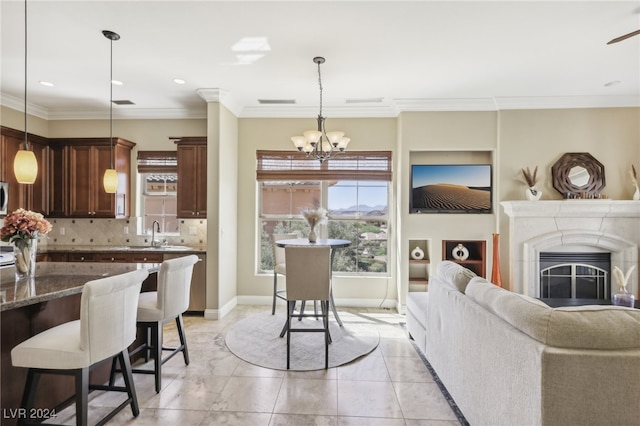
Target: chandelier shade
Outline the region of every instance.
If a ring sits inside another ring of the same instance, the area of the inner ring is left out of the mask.
[[[34,184],[38,174],[38,163],[33,151],[29,150],[28,134],[27,129],[27,82],[28,78],[27,43],[27,0],[25,0],[24,5],[24,141],[23,148],[16,153],[13,164],[15,177],[18,183],[25,184]]]
[[[120,37],[117,33],[107,30],[101,31],[105,37],[110,40],[110,79],[109,83],[110,87],[110,116],[109,120],[110,128],[110,168],[105,170],[103,178],[103,185],[106,193],[116,193],[118,185],[118,176],[117,172],[114,168],[113,153],[113,41],[119,41]]]
[[[318,77],[320,97],[320,107],[319,114],[317,118],[317,129],[304,131],[303,136],[293,136],[291,139],[298,151],[305,152],[308,157],[312,157],[322,162],[330,157],[335,151],[345,151],[351,139],[344,136],[344,132],[340,131],[336,131],[326,132],[325,127],[326,118],[322,116],[322,96],[323,92],[320,65],[325,62],[325,58],[321,57],[314,57],[313,62],[317,64],[318,70]]]

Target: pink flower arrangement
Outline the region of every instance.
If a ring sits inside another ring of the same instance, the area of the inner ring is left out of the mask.
[[[42,214],[20,208],[5,217],[4,221],[4,225],[0,230],[0,240],[11,243],[17,240],[34,239],[41,235],[45,235],[51,231],[52,225],[44,218]]]

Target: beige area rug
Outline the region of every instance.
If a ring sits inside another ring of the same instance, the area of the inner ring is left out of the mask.
[[[230,351],[240,358],[252,364],[271,369],[286,370],[286,337],[280,338],[280,333],[286,321],[286,315],[282,314],[271,315],[270,311],[245,318],[234,325],[227,333],[225,341]],[[329,325],[332,342],[329,346],[329,367],[336,367],[366,355],[375,349],[379,342],[379,332],[373,327],[352,327],[348,325],[340,327],[332,316]],[[291,333],[291,361],[290,370],[302,371],[324,369],[324,333]],[[294,328],[304,327],[308,328],[313,327],[322,328],[322,321],[311,318],[305,318],[301,321],[295,320]]]

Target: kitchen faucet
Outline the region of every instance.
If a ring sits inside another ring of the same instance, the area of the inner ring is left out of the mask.
[[[155,240],[155,234],[156,232],[160,232],[160,225],[158,221],[156,220],[154,220],[152,226],[152,235],[151,246],[155,246],[160,245],[160,242]]]

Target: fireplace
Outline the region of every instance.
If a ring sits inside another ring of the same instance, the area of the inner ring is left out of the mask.
[[[508,285],[512,291],[540,298],[544,293],[541,288],[541,273],[547,266],[541,267],[541,253],[603,253],[609,257],[607,274],[594,272],[589,280],[595,282],[604,280],[609,282],[608,286],[603,284],[600,288],[601,298],[609,298],[611,293],[611,271],[616,266],[625,271],[638,263],[638,247],[640,243],[640,204],[636,201],[600,199],[594,200],[510,201],[501,203],[509,219],[509,262]],[[631,275],[628,289],[638,297],[638,268]],[[589,291],[598,295],[597,284],[595,288]],[[572,280],[584,280],[577,274]],[[569,291],[564,283],[563,295]],[[579,291],[572,294],[584,294]],[[580,263],[573,261],[567,263]]]
[[[611,290],[610,279],[610,253],[591,253],[542,252],[539,259],[540,269],[540,297],[547,298],[572,298],[595,299],[610,299]]]

